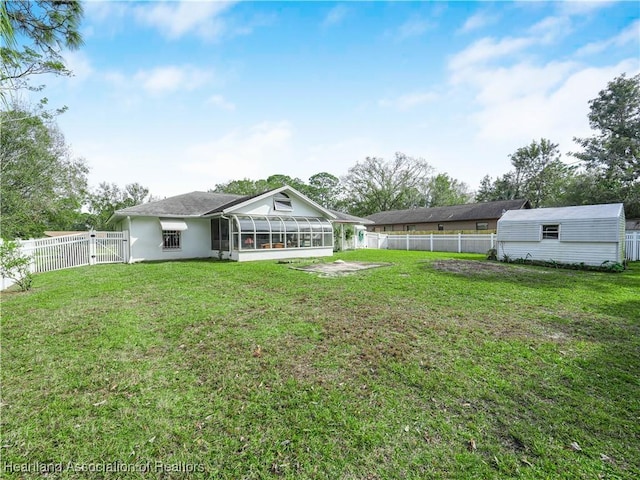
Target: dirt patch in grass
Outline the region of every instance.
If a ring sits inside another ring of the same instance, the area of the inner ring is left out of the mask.
[[[436,270],[465,275],[484,274],[505,274],[522,273],[524,269],[510,265],[486,261],[478,261],[449,259],[447,260],[440,260],[429,263]],[[547,273],[542,271],[538,271],[538,273]],[[531,270],[526,270],[528,273]]]
[[[351,274],[359,271],[374,268],[393,265],[390,263],[378,263],[356,262],[346,262],[338,259],[337,261],[329,263],[321,263],[309,265],[301,267],[291,267],[289,268],[320,274],[321,277],[333,277],[347,274]]]

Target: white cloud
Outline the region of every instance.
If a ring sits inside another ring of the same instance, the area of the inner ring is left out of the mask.
[[[217,40],[227,32],[227,24],[219,17],[225,12],[231,8],[235,2],[224,2],[220,1],[210,2],[199,2],[181,1],[179,2],[167,2],[143,4],[135,8],[135,17],[142,23],[157,28],[170,39],[177,39],[189,33],[193,33],[207,40]]]
[[[391,99],[386,98],[379,101],[378,105],[382,107],[388,107],[400,110],[407,110],[422,104],[434,101],[438,98],[438,95],[432,92],[414,92]]]
[[[73,74],[73,82],[79,82],[84,81],[94,73],[94,69],[88,57],[85,53],[78,51],[73,51],[71,52],[66,52],[64,56],[66,66]]]
[[[613,47],[622,47],[630,43],[636,42],[636,47],[640,39],[640,20],[637,20],[617,35],[608,39],[602,41],[590,43],[579,49],[575,54],[579,56],[586,56],[603,52]]]
[[[604,8],[607,8],[617,2],[614,1],[587,0],[581,1],[567,1],[557,2],[558,9],[561,14],[574,16],[585,15],[589,15],[598,11]]]
[[[402,24],[391,34],[394,38],[400,41],[408,39],[408,38],[421,36],[429,30],[434,27],[433,23],[420,17],[413,17]]]
[[[349,9],[344,5],[340,4],[333,7],[327,14],[322,23],[322,27],[329,27],[337,25],[341,23],[345,19],[349,12]]]
[[[235,111],[236,107],[234,103],[228,101],[221,95],[213,95],[207,99],[206,103],[228,111]]]
[[[569,17],[565,16],[550,16],[545,18],[531,27],[528,32],[532,37],[536,38],[538,43],[546,44],[554,42],[569,35],[573,31],[572,23]]]
[[[189,172],[207,176],[218,182],[241,178],[263,178],[277,171],[291,171],[290,166],[292,162],[291,145],[293,134],[291,125],[285,121],[279,122],[265,122],[252,126],[247,129],[237,129],[219,138],[189,147],[185,153],[185,160],[183,169]]]
[[[496,23],[499,18],[495,15],[491,15],[486,12],[478,12],[468,18],[463,25],[458,31],[458,33],[467,33],[481,29],[488,26]]]
[[[133,79],[136,83],[141,85],[144,90],[152,94],[159,94],[166,93],[178,90],[193,90],[210,82],[213,78],[213,72],[189,66],[166,66],[157,68],[150,70],[140,70],[135,74]]]
[[[451,71],[456,72],[465,71],[470,68],[475,68],[480,64],[484,64],[493,60],[500,59],[521,52],[532,45],[536,43],[536,39],[531,37],[508,37],[498,40],[493,38],[485,37],[475,42],[465,49],[452,57],[449,62],[449,67]]]

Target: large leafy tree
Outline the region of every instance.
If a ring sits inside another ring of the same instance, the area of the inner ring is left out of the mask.
[[[368,157],[349,169],[347,174],[342,180],[345,189],[348,193],[349,199],[348,209],[352,214],[364,216],[383,211],[424,206],[427,187],[433,168],[423,159],[410,157],[402,153],[396,153],[394,159],[388,160],[377,157]]]
[[[86,220],[87,226],[96,230],[105,230],[111,227],[106,223],[116,210],[140,204],[152,199],[149,193],[149,189],[137,183],[127,184],[124,188],[120,188],[117,184],[113,183],[101,182],[98,187],[89,193],[87,203],[89,214]]]
[[[623,74],[607,84],[607,88],[599,92],[598,96],[589,102],[590,110],[588,117],[590,125],[595,134],[587,138],[574,138],[583,151],[571,154],[583,162],[587,174],[586,178],[595,178],[599,180],[592,187],[596,190],[584,191],[587,199],[589,195],[594,195],[599,202],[624,202],[627,216],[640,216],[640,74],[629,78]]]
[[[1,132],[0,166],[1,170],[0,185],[1,233],[3,238],[8,238],[40,236],[47,229],[67,229],[73,226],[77,220],[86,191],[88,169],[83,159],[73,158],[63,136],[53,119],[47,117],[20,107],[14,107],[11,111],[0,111]]]
[[[451,177],[445,173],[441,173],[432,177],[427,183],[427,191],[425,206],[430,207],[456,205],[467,203],[473,196],[467,184]]]
[[[534,208],[555,205],[561,203],[566,187],[575,169],[561,161],[561,156],[557,144],[543,138],[538,141],[532,141],[529,145],[517,149],[510,157],[513,169],[492,182],[490,177],[486,176],[482,179],[479,191],[476,195],[476,201],[506,200],[511,199],[524,198],[529,200]]]
[[[327,172],[321,172],[310,176],[308,183],[307,194],[310,198],[326,208],[335,209],[339,209],[341,206],[341,187],[339,178]]]
[[[0,12],[0,35],[1,39],[0,54],[1,65],[0,72],[0,92],[6,101],[8,92],[20,89],[40,90],[43,86],[34,86],[29,82],[34,75],[49,74],[70,75],[70,71],[65,66],[61,53],[63,49],[76,49],[83,44],[79,29],[84,9],[78,0],[3,0]]]

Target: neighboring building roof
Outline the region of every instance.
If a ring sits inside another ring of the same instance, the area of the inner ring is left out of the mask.
[[[531,207],[528,200],[518,199],[516,200],[509,200],[450,206],[387,211],[370,215],[365,217],[377,225],[410,224],[461,221],[470,220],[499,219],[505,211],[517,209],[527,209]]]
[[[77,235],[86,233],[86,231],[45,231],[44,234],[45,237],[55,237],[71,235]]]
[[[520,220],[525,221],[529,220],[550,222],[555,221],[578,219],[613,218],[618,218],[623,211],[623,203],[616,203],[614,204],[588,205],[547,208],[542,208],[526,210],[512,210],[507,212],[502,216],[501,221],[507,221]]]
[[[626,230],[630,231],[639,230],[640,230],[640,219],[627,219],[626,222]]]
[[[353,224],[368,225],[375,224],[372,220],[355,216],[345,213],[333,210],[329,210],[336,216],[334,223],[342,223]]]

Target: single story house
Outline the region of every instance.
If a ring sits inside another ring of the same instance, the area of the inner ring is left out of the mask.
[[[448,231],[471,230],[479,231],[496,229],[498,220],[507,210],[527,209],[531,208],[528,200],[518,199],[449,206],[386,211],[373,214],[365,217],[374,224],[366,226],[368,230],[374,232],[403,231]]]
[[[622,203],[522,210],[513,210],[506,212],[498,222],[497,242],[499,259],[505,255],[513,259],[528,258],[533,260],[554,261],[561,263],[583,263],[587,265],[600,265],[605,262],[623,263],[625,256],[625,217]]]
[[[636,231],[640,231],[640,219],[635,218],[637,219],[627,219],[626,222],[626,230],[630,232]]]
[[[327,256],[333,255],[334,241],[332,222],[338,218],[336,214],[316,203],[291,187],[285,186],[257,195],[247,196],[205,192],[193,192],[135,206],[116,211],[108,221],[116,225],[116,229],[129,232],[129,262],[213,257],[238,261]]]

